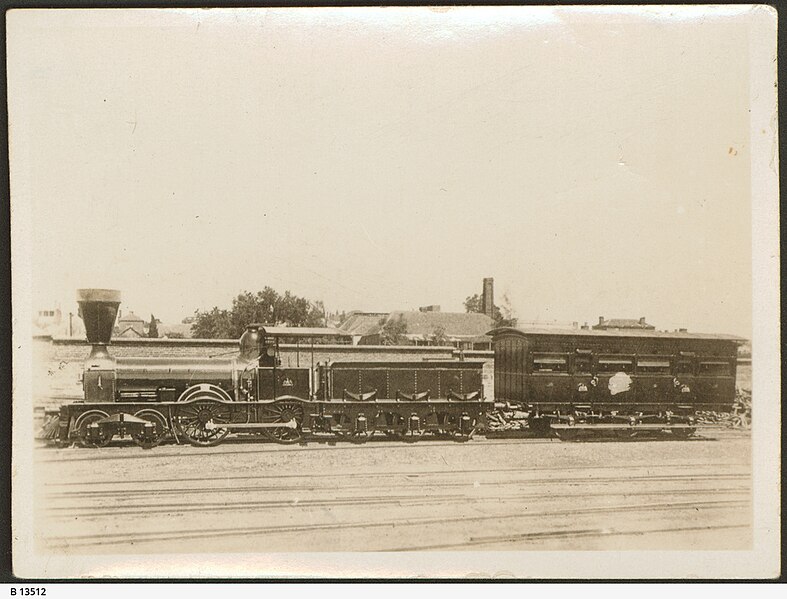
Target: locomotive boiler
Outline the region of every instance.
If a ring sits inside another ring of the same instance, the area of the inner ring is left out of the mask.
[[[331,435],[362,443],[378,433],[397,439],[413,441],[428,433],[462,441],[470,439],[494,405],[491,398],[483,397],[482,362],[460,361],[410,362],[350,362],[320,363],[302,367],[282,367],[279,351],[281,342],[338,336],[333,329],[278,327],[250,323],[239,341],[238,355],[231,358],[146,358],[112,357],[108,350],[121,296],[117,290],[85,289],[78,291],[78,301],[91,351],[84,365],[82,380],[85,400],[62,405],[58,419],[58,438],[61,444],[77,443],[100,448],[118,437],[130,437],[136,444],[149,449],[168,438],[198,446],[214,446],[232,433],[260,434],[280,443],[297,443],[312,435]]]

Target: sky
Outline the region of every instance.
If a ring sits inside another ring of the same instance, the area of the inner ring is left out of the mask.
[[[212,306],[229,307],[234,294],[267,286],[324,302],[328,310],[390,311],[438,303],[444,311],[462,311],[465,297],[480,292],[483,277],[494,277],[497,304],[506,302],[521,321],[590,322],[605,318],[646,318],[658,328],[752,336],[752,267],[748,32],[742,9],[644,9],[472,8],[471,9],[350,9],[13,11],[7,16],[12,212],[30,214],[31,229],[11,231],[29,242],[33,309],[73,308],[76,288],[101,287],[121,289],[124,309],[172,323]]]

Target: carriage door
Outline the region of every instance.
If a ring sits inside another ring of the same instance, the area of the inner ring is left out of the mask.
[[[526,370],[527,341],[524,337],[508,335],[500,338],[495,343],[494,380],[495,400],[524,406],[527,402],[525,381]]]

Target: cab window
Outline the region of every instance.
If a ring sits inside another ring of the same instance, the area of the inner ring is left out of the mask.
[[[588,374],[592,373],[592,360],[591,356],[587,355],[580,355],[575,357],[575,364],[574,369],[575,373],[580,374]]]

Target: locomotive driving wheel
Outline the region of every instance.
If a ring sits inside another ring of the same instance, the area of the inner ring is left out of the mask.
[[[158,446],[169,434],[169,429],[165,416],[158,411],[153,409],[142,409],[135,413],[135,417],[143,419],[153,424],[154,428],[147,436],[142,432],[132,435],[132,439],[136,445],[146,449]]]
[[[278,400],[266,406],[261,409],[260,418],[261,422],[266,423],[281,423],[286,426],[265,428],[264,433],[272,440],[282,444],[292,444],[301,441],[303,437],[301,426],[305,415],[303,406],[300,402],[292,400]]]
[[[78,432],[78,442],[83,447],[90,447],[94,448],[101,447],[105,447],[112,440],[113,436],[106,428],[96,424],[99,421],[109,416],[106,412],[98,410],[91,410],[80,415],[77,419],[75,426]],[[90,425],[96,425],[97,429],[93,430]]]
[[[212,446],[221,442],[229,433],[229,429],[219,426],[230,422],[231,416],[231,409],[221,401],[210,399],[204,399],[195,401],[190,401],[176,407],[173,419],[173,424],[178,434],[184,436],[190,444],[201,447]]]

